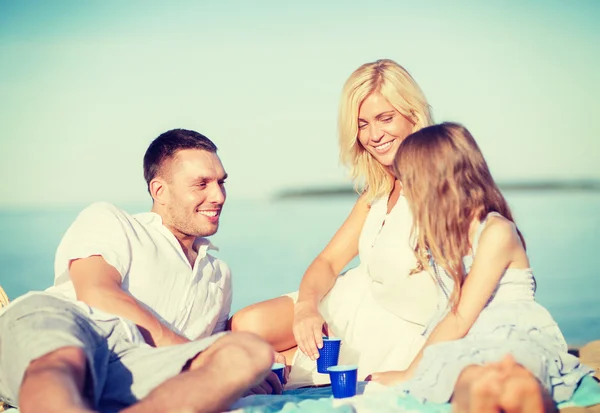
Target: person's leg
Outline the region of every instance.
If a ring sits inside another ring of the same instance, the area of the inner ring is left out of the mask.
[[[285,359],[284,365],[285,364],[289,367],[291,367],[293,363],[294,358],[298,348],[299,347],[295,346],[287,350],[279,352]]]
[[[456,383],[452,401],[453,411],[459,413],[469,413],[473,412],[492,413],[504,412],[509,413],[548,413],[558,411],[550,395],[533,374],[516,362],[512,356],[507,355],[499,363],[492,363],[482,366],[468,366],[463,370]]]
[[[270,343],[276,351],[281,352],[297,347],[293,334],[294,303],[293,299],[287,296],[283,296],[277,298],[254,304],[247,307],[234,314],[230,321],[231,325],[231,330],[235,332],[252,332]],[[291,357],[287,360],[291,363]]]
[[[0,397],[10,405],[19,407],[22,413],[51,412],[87,412],[94,405],[96,392],[94,386],[96,379],[92,370],[94,365],[93,349],[98,348],[102,340],[84,316],[70,303],[42,294],[27,296],[10,304],[0,318],[0,330],[2,334],[0,338]]]
[[[225,410],[246,392],[250,388],[259,384],[271,370],[271,366],[273,362],[273,350],[269,345],[259,338],[251,334],[245,333],[231,333],[220,338],[204,351],[193,358],[184,371],[180,374],[166,381],[157,387],[139,402],[122,411],[122,413],[163,413],[167,411],[185,413],[221,412]]]
[[[76,347],[64,347],[31,362],[25,373],[19,395],[21,413],[37,413],[42,411],[50,413],[55,412],[59,413],[68,412],[77,413],[92,412],[87,401],[82,396],[86,376],[87,358],[83,350]]]

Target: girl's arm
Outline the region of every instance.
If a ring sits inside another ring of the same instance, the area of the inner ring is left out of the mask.
[[[512,222],[500,217],[492,217],[488,222],[481,235],[476,255],[470,272],[466,278],[462,287],[460,298],[455,312],[451,311],[434,329],[421,350],[406,371],[398,372],[374,373],[371,379],[387,385],[402,381],[411,377],[422,357],[425,348],[433,344],[462,338],[467,334],[492,295],[505,271],[513,261],[517,251],[523,248],[515,227]]]

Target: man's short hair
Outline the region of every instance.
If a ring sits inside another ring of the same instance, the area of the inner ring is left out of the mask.
[[[174,129],[163,133],[152,141],[144,156],[144,177],[147,183],[149,192],[150,192],[150,183],[159,173],[164,163],[174,157],[177,151],[188,149],[195,149],[204,150],[212,153],[216,153],[218,148],[209,138],[195,131],[183,129]]]

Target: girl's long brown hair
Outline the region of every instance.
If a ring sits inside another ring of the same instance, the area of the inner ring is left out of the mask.
[[[469,253],[468,233],[470,225],[474,218],[481,220],[490,212],[494,211],[514,222],[509,206],[495,182],[476,142],[468,130],[458,123],[443,123],[424,128],[408,136],[401,144],[395,158],[394,173],[400,181],[414,217],[413,234],[416,238],[415,254],[420,268],[430,268],[429,257],[448,272],[454,281],[454,290],[450,298],[453,309],[456,309],[465,275],[462,258]]]

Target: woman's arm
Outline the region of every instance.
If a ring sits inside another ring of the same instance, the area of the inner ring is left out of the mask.
[[[495,217],[490,219],[481,235],[477,252],[470,272],[464,281],[456,311],[452,311],[435,327],[421,350],[406,371],[400,372],[375,373],[371,379],[386,384],[393,384],[410,378],[413,374],[422,357],[425,348],[433,344],[463,338],[468,332],[489,300],[505,271],[514,260],[516,253],[523,248],[513,223],[503,218]]]
[[[308,267],[301,281],[298,300],[294,309],[294,336],[300,350],[314,359],[318,358],[318,348],[322,348],[322,332],[324,321],[318,311],[318,304],[334,285],[338,275],[343,269],[358,253],[358,245],[360,234],[369,210],[369,206],[364,195],[361,195],[345,221],[325,248]]]

